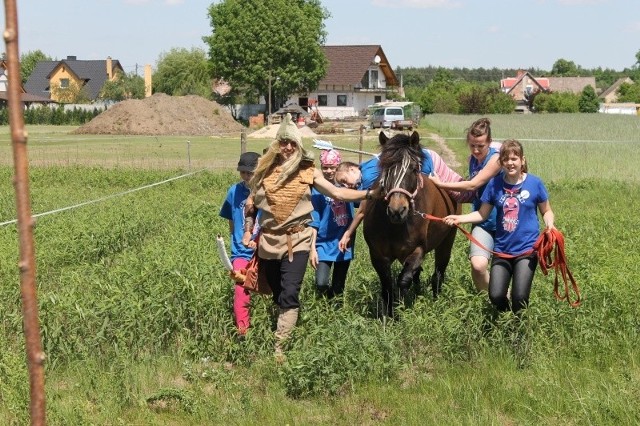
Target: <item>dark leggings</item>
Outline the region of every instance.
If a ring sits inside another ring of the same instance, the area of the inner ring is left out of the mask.
[[[259,258],[259,268],[264,268],[266,273],[267,280],[273,292],[273,300],[281,309],[298,308],[300,305],[299,296],[302,283],[306,269],[309,256],[309,252],[305,251],[293,252],[293,261],[290,262],[286,253],[284,259],[274,260]]]
[[[509,302],[507,295],[510,282],[512,281],[511,294],[511,308],[513,312],[517,312],[524,307],[528,305],[534,273],[537,265],[537,255],[535,253],[510,259],[500,258],[496,256],[493,257],[490,273],[489,296],[492,303],[499,311],[505,311],[509,309]]]
[[[315,278],[316,289],[322,294],[326,294],[329,298],[343,293],[347,275],[350,264],[350,260],[333,262],[331,261],[320,261],[317,266]],[[333,272],[331,278],[331,284],[329,281],[329,274],[330,276],[332,265],[333,267]]]

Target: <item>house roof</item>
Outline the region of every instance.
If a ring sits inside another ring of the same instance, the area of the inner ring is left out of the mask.
[[[618,79],[614,82],[614,83],[601,93],[599,97],[604,99],[605,98],[610,94],[618,90],[618,89],[621,85],[621,84],[626,82],[630,84],[634,84],[633,80],[628,77],[623,77]]]
[[[501,79],[500,83],[502,90],[507,89],[506,93],[511,92],[524,78],[528,76],[530,80],[538,86],[541,90],[545,91],[549,90],[550,86],[549,79],[543,77],[539,78],[535,78],[528,72],[519,72],[517,77]]]
[[[71,73],[76,75],[81,80],[86,82],[85,86],[90,99],[96,99],[108,77],[106,64],[108,60],[77,60],[72,55],[63,60],[59,61],[41,61],[37,63],[33,71],[25,85],[27,92],[41,96],[50,97],[50,85],[49,78],[51,73],[57,68],[61,66],[66,66]],[[119,70],[124,73],[123,68],[118,60],[112,60],[112,65],[113,71]]]
[[[596,87],[595,77],[549,77],[550,89],[555,92],[560,92],[581,93],[586,86],[591,86],[595,91]]]
[[[34,95],[30,93],[21,92],[21,101],[26,104],[35,103],[56,103],[52,100],[50,98]],[[4,91],[0,91],[0,100],[4,101],[8,101],[8,92]]]
[[[336,46],[323,46],[324,53],[328,61],[328,66],[327,73],[324,79],[320,81],[320,85],[348,85],[355,86],[360,84],[365,73],[374,62],[376,55],[380,58],[379,66],[384,74],[388,86],[399,86],[398,80],[385,55],[380,45],[340,45]]]

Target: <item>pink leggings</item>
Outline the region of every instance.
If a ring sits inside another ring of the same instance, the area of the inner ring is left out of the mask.
[[[250,314],[249,310],[250,298],[250,291],[237,284],[234,287],[234,297],[233,308],[236,325],[240,334],[244,334],[250,325]],[[232,261],[233,270],[239,270],[245,268],[248,263],[247,259],[237,258]]]

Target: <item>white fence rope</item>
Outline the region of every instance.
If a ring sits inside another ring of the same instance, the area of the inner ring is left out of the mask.
[[[199,173],[207,169],[201,169],[199,170],[161,181],[125,191],[96,199],[61,208],[33,215],[32,218],[35,218],[61,212],[104,201],[121,196],[160,185]],[[18,219],[14,219],[9,221],[1,222],[0,226],[3,226],[16,223]]]
[[[514,138],[519,141],[540,142],[582,142],[605,143],[638,143],[638,141],[625,141],[603,140],[585,140],[575,139],[571,140],[561,139],[546,139],[542,138],[534,139],[518,138]],[[446,140],[466,140],[466,137],[442,137]],[[508,139],[493,138],[493,142],[502,142]]]

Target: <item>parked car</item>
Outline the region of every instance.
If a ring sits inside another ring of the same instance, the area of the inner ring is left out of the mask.
[[[397,121],[405,121],[404,111],[402,107],[384,107],[375,110],[371,115],[371,128],[387,128],[394,127],[393,123]]]

